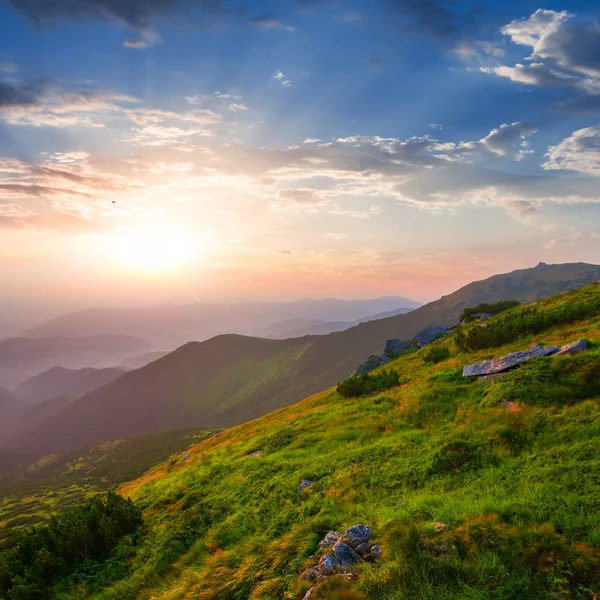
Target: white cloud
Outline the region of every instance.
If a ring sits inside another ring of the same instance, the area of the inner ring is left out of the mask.
[[[558,248],[575,246],[581,243],[588,243],[591,241],[600,239],[600,235],[597,231],[586,229],[573,228],[566,233],[565,235],[558,237],[552,239],[544,245],[544,249],[556,249]]]
[[[10,73],[14,73],[18,71],[18,67],[11,61],[0,61],[0,71],[3,72]]]
[[[549,148],[546,156],[548,160],[542,165],[544,169],[551,170],[572,170],[581,172],[590,175],[600,176],[600,126],[596,126],[578,130],[558,144]]]
[[[284,74],[281,70],[277,70],[273,76],[270,78],[273,80],[279,81],[280,82],[282,86],[287,87],[291,86],[291,82],[285,78]]]

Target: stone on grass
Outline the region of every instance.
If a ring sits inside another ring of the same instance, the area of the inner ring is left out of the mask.
[[[498,358],[484,361],[463,367],[463,377],[489,375],[507,371],[535,357],[539,357],[548,356],[554,354],[559,350],[558,346],[544,346],[537,344],[524,351],[514,352]]]
[[[389,354],[391,353],[396,354],[400,354],[412,346],[409,341],[403,341],[399,339],[390,339],[386,341],[384,348],[384,353]]]
[[[344,533],[344,537],[349,541],[351,545],[356,546],[363,543],[368,541],[371,538],[372,532],[371,528],[363,524],[357,524],[348,528]]]
[[[312,600],[315,596],[315,588],[313,587],[307,591],[302,600]]]
[[[318,570],[320,574],[326,576],[331,575],[337,572],[338,568],[338,563],[334,557],[334,556],[330,554],[325,554],[319,561],[318,566]]]
[[[315,582],[320,574],[320,573],[318,569],[313,567],[305,571],[302,575],[302,579],[306,581]]]
[[[375,545],[371,548],[370,552],[370,556],[373,561],[377,561],[382,555],[383,551],[380,545]]]
[[[338,540],[333,547],[333,554],[337,562],[343,567],[351,565],[357,562],[361,561],[361,559],[357,553],[347,544],[343,542]]]
[[[365,542],[360,544],[355,548],[355,550],[361,557],[366,558],[369,554],[370,551],[369,544]]]
[[[437,339],[441,335],[445,334],[447,332],[447,328],[438,326],[430,326],[423,329],[416,334],[413,338],[414,342],[415,342],[420,346],[428,345]]]
[[[297,489],[298,492],[301,492],[311,486],[314,482],[306,479],[301,481]]]
[[[584,338],[576,341],[572,342],[561,347],[556,354],[557,355],[571,354],[576,354],[585,351],[587,348],[587,342]]]
[[[326,534],[324,538],[319,544],[320,548],[324,548],[334,544],[336,541],[342,537],[340,533],[333,531],[331,531]]]

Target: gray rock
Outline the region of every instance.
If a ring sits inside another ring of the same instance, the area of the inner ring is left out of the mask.
[[[318,569],[313,567],[303,572],[301,578],[305,581],[315,582],[320,574],[319,570]]]
[[[380,545],[376,545],[371,548],[370,552],[370,556],[373,561],[377,561],[383,554],[383,550]]]
[[[322,556],[318,564],[318,570],[320,574],[326,576],[331,575],[337,572],[339,565],[337,561],[332,554],[327,554]]]
[[[384,353],[389,354],[389,353],[400,354],[406,350],[406,349],[410,348],[412,344],[408,341],[402,341],[399,339],[390,339],[386,341],[384,348]]]
[[[322,541],[318,544],[322,548],[324,548],[334,544],[334,543],[343,536],[339,533],[334,531],[329,531],[326,535]]]
[[[554,354],[559,350],[558,346],[543,346],[537,344],[528,350],[511,353],[502,357],[465,366],[463,372],[463,377],[487,375],[503,372],[511,369],[535,357],[540,357]]]
[[[384,351],[374,356],[380,359],[381,363],[382,364],[386,364],[390,362],[391,360]]]
[[[556,354],[557,355],[571,354],[576,354],[585,351],[587,348],[587,342],[584,338],[576,341],[572,342],[561,347]]]
[[[301,481],[297,489],[298,492],[301,492],[311,486],[314,482],[306,479]]]
[[[485,321],[489,318],[493,316],[491,313],[481,312],[473,315],[472,318],[483,322]]]
[[[438,326],[429,326],[418,332],[413,338],[414,342],[415,342],[420,346],[428,345],[437,339],[441,335],[447,333],[447,328]]]
[[[263,453],[263,451],[261,450],[257,450],[246,455],[244,458],[248,458],[261,456]]]
[[[333,554],[337,562],[343,567],[351,565],[362,560],[360,557],[348,544],[338,540],[333,547]]]
[[[354,546],[361,544],[368,541],[372,537],[372,532],[371,528],[365,525],[361,524],[357,524],[348,528],[344,533],[344,537]]]
[[[365,542],[358,545],[355,549],[358,554],[362,557],[365,558],[369,555],[370,549],[368,543]]]
[[[376,355],[371,357],[361,364],[355,369],[354,375],[358,375],[360,374],[369,372],[375,369],[385,363],[382,360],[379,356]],[[386,356],[386,358],[389,363],[389,358],[388,360]]]

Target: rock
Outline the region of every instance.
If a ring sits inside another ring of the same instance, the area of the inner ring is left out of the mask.
[[[369,556],[370,550],[368,543],[364,542],[366,543],[359,544],[355,549],[355,550],[362,558],[366,558]]]
[[[447,530],[448,526],[446,524],[439,522],[437,522],[433,524],[434,529],[437,534],[439,534]]]
[[[561,347],[555,355],[576,354],[585,351],[587,348],[587,342],[584,338],[576,341],[572,342]]]
[[[481,312],[473,315],[472,314],[472,318],[478,320],[482,322],[484,322],[489,318],[493,316],[491,313]]]
[[[487,375],[504,372],[513,368],[535,357],[548,356],[554,354],[559,350],[558,346],[543,346],[537,344],[528,350],[511,353],[502,357],[465,366],[463,370],[463,377]]]
[[[301,481],[297,489],[298,492],[301,492],[311,486],[314,482],[306,479]]]
[[[410,348],[412,344],[408,341],[402,341],[399,339],[390,339],[386,341],[384,348],[384,353],[389,354],[391,353],[396,354],[400,354],[406,350],[406,349]]]
[[[354,371],[354,375],[358,375],[369,372],[375,369],[384,364],[377,355],[372,356],[364,362],[359,365]]]
[[[333,554],[337,562],[343,567],[351,565],[357,562],[361,561],[361,559],[357,553],[347,544],[343,542],[338,540],[333,547]]]
[[[311,600],[314,598],[315,592],[315,588],[313,587],[307,591],[302,600]]]
[[[362,543],[366,542],[371,538],[372,534],[371,528],[365,525],[361,524],[357,524],[350,527],[344,532],[344,537],[351,545],[355,547]]]
[[[324,548],[334,544],[338,540],[343,536],[339,533],[334,531],[329,531],[326,535],[322,541],[318,544],[322,548]]]
[[[428,345],[437,339],[441,335],[447,333],[447,328],[438,326],[429,326],[418,332],[413,338],[414,342],[415,342],[420,346]]]
[[[337,572],[339,566],[337,561],[332,554],[327,554],[322,556],[318,564],[318,570],[320,574],[326,576],[331,575]]]
[[[246,458],[257,457],[263,455],[263,451],[261,450],[257,450],[255,451],[250,453],[243,457]]]
[[[376,355],[374,356],[377,358],[381,361],[381,364],[386,364],[390,362],[391,360],[387,355],[387,354],[383,352]]]
[[[429,539],[422,539],[419,544],[421,548],[425,550],[433,553],[438,556],[450,558],[455,556],[455,553],[449,545],[444,543],[437,543]]]
[[[359,574],[354,572],[346,574],[346,579],[354,581],[359,579]]]
[[[313,567],[303,572],[301,576],[302,580],[306,581],[315,582],[320,574],[320,573],[318,569]]]
[[[370,552],[370,556],[373,561],[377,561],[381,557],[383,553],[383,549],[379,545],[375,545],[371,548]]]

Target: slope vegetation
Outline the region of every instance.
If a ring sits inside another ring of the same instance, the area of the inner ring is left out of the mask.
[[[202,343],[190,343],[139,370],[130,373],[74,402],[30,432],[12,439],[11,448],[43,454],[113,438],[137,434],[162,428],[199,427],[227,427],[252,419],[326,388],[349,376],[363,359],[381,350],[387,338],[409,339],[419,330],[431,324],[449,326],[456,323],[463,309],[480,303],[511,299],[528,301],[600,280],[600,267],[580,263],[564,265],[542,265],[472,283],[456,292],[406,314],[364,323],[342,332],[284,340],[268,340],[232,335],[219,336]]]
[[[423,360],[428,348],[400,357],[388,366],[400,374],[400,386],[375,395],[346,399],[331,390],[219,434],[189,449],[190,460],[166,463],[120,490],[143,510],[147,533],[129,558],[129,571],[98,590],[104,573],[101,567],[97,579],[71,579],[60,597],[227,600],[246,599],[302,598],[313,585],[312,599],[392,600],[419,599],[547,600],[551,598],[593,600],[600,594],[600,455],[598,451],[600,428],[600,284],[540,302],[533,308],[549,326],[503,346],[467,353],[458,351],[452,336],[438,343],[449,351],[449,356],[435,365]],[[315,585],[300,576],[328,550],[319,549],[319,542],[329,530],[341,531],[358,522],[373,527],[373,540],[384,548],[378,562],[353,565],[357,577],[333,576]],[[561,345],[580,338],[588,339],[588,350],[580,354],[535,359],[504,377],[485,381],[462,377],[463,365],[530,347],[534,343]],[[574,304],[596,307],[586,319],[551,326],[560,319],[547,318]],[[517,322],[532,308],[518,307],[488,320],[488,326]],[[297,488],[304,479],[311,483],[301,492]]]

